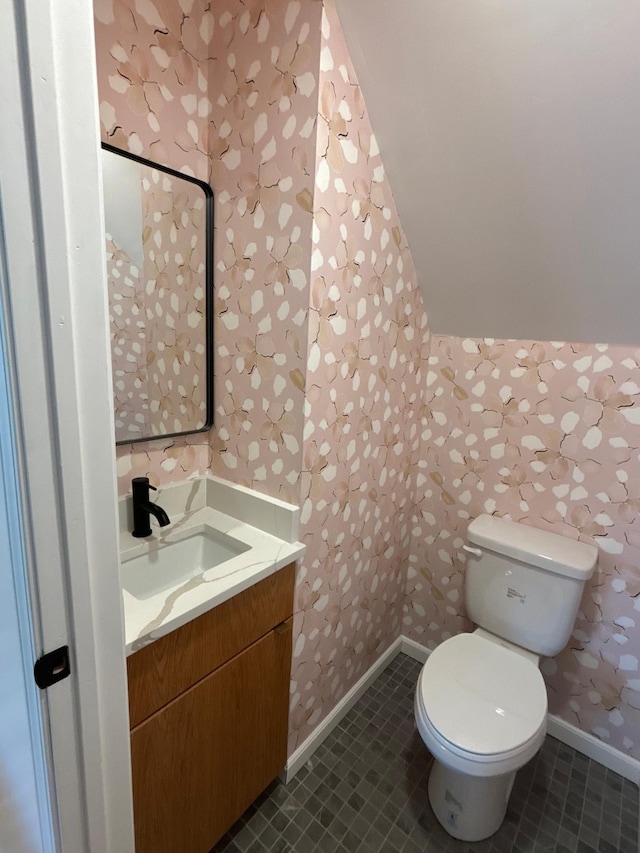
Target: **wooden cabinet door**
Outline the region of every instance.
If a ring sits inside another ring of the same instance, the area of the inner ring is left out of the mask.
[[[291,622],[290,618],[132,730],[131,736],[136,853],[206,853],[282,769],[286,761],[291,649]]]
[[[174,631],[145,646],[127,658],[130,717],[132,729],[206,676],[292,615],[295,565],[291,564],[252,586]]]

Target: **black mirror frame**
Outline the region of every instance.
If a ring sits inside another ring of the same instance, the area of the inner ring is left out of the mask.
[[[136,443],[161,440],[209,431],[214,423],[214,289],[213,252],[214,226],[214,195],[210,185],[195,178],[106,143],[101,142],[102,149],[125,157],[133,161],[195,184],[204,192],[205,200],[205,313],[206,383],[206,411],[205,424],[197,429],[137,438],[130,438],[116,442],[116,446],[123,446]]]

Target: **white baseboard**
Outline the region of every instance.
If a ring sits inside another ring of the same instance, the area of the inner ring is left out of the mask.
[[[404,636],[400,637],[401,642],[400,651],[419,662],[425,663],[430,653],[429,649],[419,643]]]
[[[640,762],[605,743],[593,735],[574,726],[555,715],[549,714],[547,733],[566,745],[567,745],[637,785],[640,786]],[[430,652],[427,648],[418,643],[403,636],[401,640],[400,651],[420,662],[425,662]]]
[[[600,740],[591,734],[581,730],[557,716],[549,714],[547,732],[553,737],[622,776],[640,787],[640,762]]]
[[[289,756],[283,775],[286,782],[291,780],[345,716],[389,663],[401,652],[419,662],[424,663],[431,651],[414,640],[401,636],[389,647],[298,748]],[[639,786],[640,786],[640,761],[633,758],[617,750],[589,733],[577,728],[554,715],[548,715],[548,734]]]
[[[387,649],[312,733],[289,758],[281,777],[286,782],[291,780],[345,716],[388,664],[401,652],[421,663],[426,661],[431,651],[424,646],[402,635]],[[554,715],[548,715],[548,734],[640,787],[640,762],[608,745],[589,733],[583,731]]]
[[[402,649],[402,638],[398,638],[378,659],[305,740],[292,754],[288,759],[284,771],[284,781],[289,782],[336,727],[386,667],[398,654]]]

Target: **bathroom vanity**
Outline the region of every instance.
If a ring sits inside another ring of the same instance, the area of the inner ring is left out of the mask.
[[[286,761],[294,568],[292,564],[128,658],[128,666],[136,853],[187,851],[206,853],[282,769]]]
[[[296,541],[297,517],[287,518],[288,505],[247,507],[253,494],[224,491],[231,485],[210,479],[203,482],[202,494],[194,503],[192,483],[187,512],[152,541],[144,543],[142,554],[137,543],[123,550],[123,596],[125,610],[136,853],[206,853],[284,767],[286,761],[295,560],[305,548]],[[173,588],[161,569],[157,582],[158,552],[176,542],[202,535],[202,527],[251,546],[199,574],[176,567],[177,583]],[[262,525],[258,528],[216,509],[222,493],[227,510],[246,514]],[[166,489],[157,496],[173,518],[171,506],[179,494]],[[136,586],[128,580],[129,562],[142,577]],[[144,546],[148,557],[151,583],[145,581]]]

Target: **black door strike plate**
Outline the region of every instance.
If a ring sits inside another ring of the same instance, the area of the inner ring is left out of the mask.
[[[70,674],[69,646],[63,646],[40,657],[34,664],[34,675],[37,686],[41,689],[45,689],[62,680]]]

